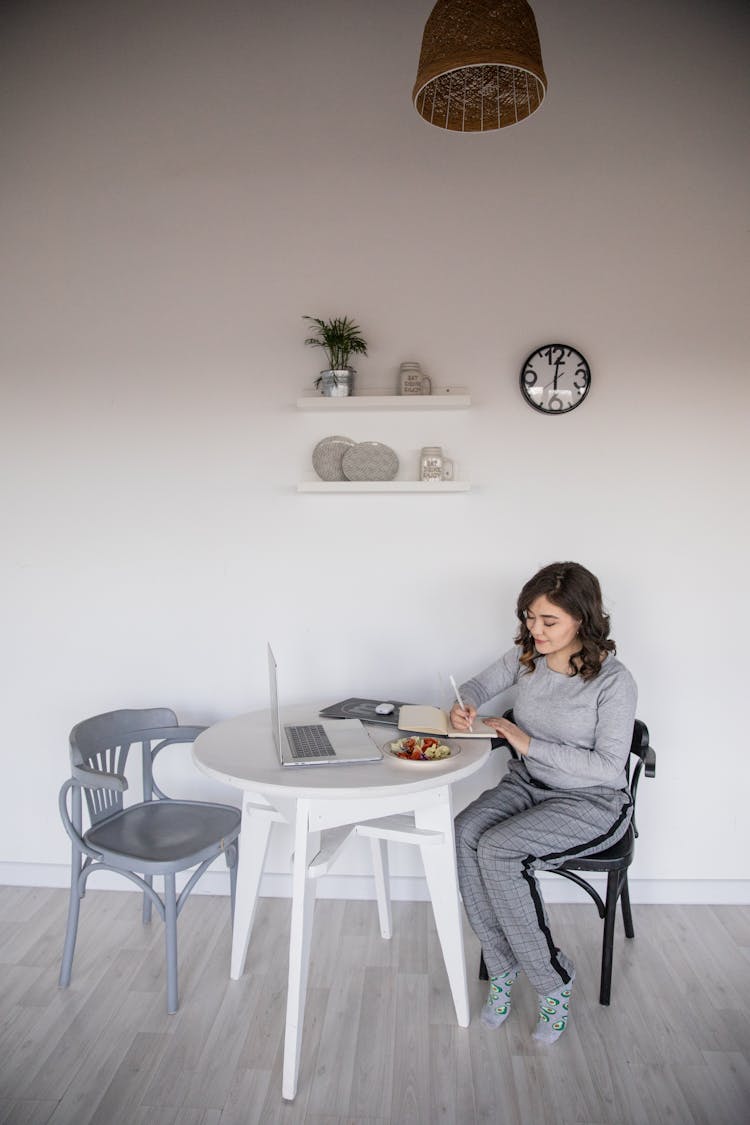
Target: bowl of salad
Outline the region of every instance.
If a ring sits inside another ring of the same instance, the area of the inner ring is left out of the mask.
[[[389,752],[391,756],[405,763],[434,764],[456,756],[460,751],[459,745],[451,746],[433,737],[412,735],[395,740],[389,744]]]

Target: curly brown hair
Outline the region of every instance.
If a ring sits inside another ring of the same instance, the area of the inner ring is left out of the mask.
[[[517,601],[516,612],[520,625],[515,641],[523,649],[519,660],[529,674],[534,671],[537,657],[534,642],[526,623],[526,612],[537,598],[544,596],[580,622],[579,633],[581,648],[570,657],[570,675],[580,675],[585,682],[599,674],[606,653],[616,653],[615,642],[609,637],[610,619],[604,610],[600,585],[596,576],[576,562],[558,562],[544,567],[523,586]]]

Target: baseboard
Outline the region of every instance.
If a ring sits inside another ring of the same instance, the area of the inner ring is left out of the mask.
[[[708,879],[659,879],[631,876],[629,882],[631,902],[641,904],[750,905],[750,880]],[[0,862],[0,884],[6,885],[66,888],[69,884],[69,869],[67,865]],[[360,875],[329,875],[319,880],[318,897],[370,900],[375,899],[374,880]],[[590,902],[585,893],[569,881],[544,871],[539,877],[545,900],[549,903]],[[391,876],[391,896],[394,901],[425,901],[429,898],[425,880],[417,876]],[[291,873],[266,873],[262,879],[261,892],[262,897],[291,897]],[[194,893],[222,895],[229,892],[228,875],[224,870],[207,871]],[[127,881],[110,872],[92,874],[90,889],[135,890]],[[604,890],[604,879],[591,878],[592,884]]]

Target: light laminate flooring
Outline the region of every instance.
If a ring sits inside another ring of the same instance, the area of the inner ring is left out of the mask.
[[[279,898],[260,901],[245,974],[237,983],[228,979],[230,940],[228,900],[194,894],[179,919],[180,1009],[173,1017],[166,1014],[162,923],[141,926],[138,895],[90,889],[84,901],[71,987],[60,991],[57,979],[68,897],[62,890],[0,887],[0,1125],[243,1125],[303,1122],[307,1125],[473,1125],[482,1121],[508,1125],[745,1125],[750,1119],[750,907],[634,906],[635,941],[626,941],[618,920],[612,1005],[598,1005],[601,925],[592,905],[552,905],[549,912],[558,944],[575,957],[577,972],[570,1027],[557,1044],[546,1048],[530,1039],[536,1000],[524,978],[517,984],[513,1014],[501,1030],[488,1031],[477,1021],[486,986],[476,979],[479,946],[467,926],[466,938],[473,1020],[469,1029],[457,1028],[429,903],[394,903],[394,938],[380,939],[374,902],[321,900],[316,904],[314,953],[309,980],[299,1091],[293,1104],[281,1100],[281,1069],[290,903]]]

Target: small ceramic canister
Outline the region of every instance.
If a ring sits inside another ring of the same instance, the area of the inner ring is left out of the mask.
[[[422,370],[420,364],[415,362],[405,362],[400,365],[399,372],[399,394],[404,395],[431,395],[431,380]]]

